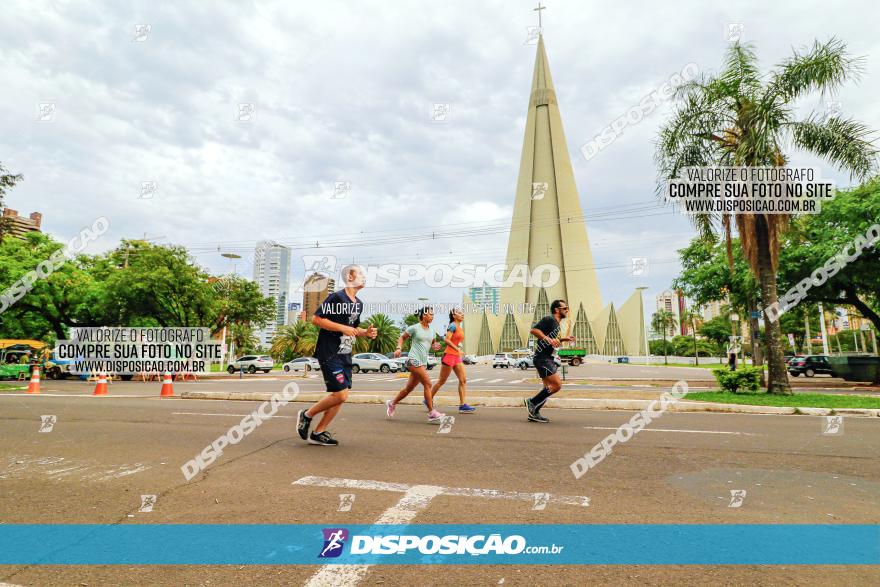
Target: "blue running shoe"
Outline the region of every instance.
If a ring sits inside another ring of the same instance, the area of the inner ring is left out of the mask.
[[[467,414],[474,413],[477,409],[465,403],[460,405],[458,411],[461,414]]]

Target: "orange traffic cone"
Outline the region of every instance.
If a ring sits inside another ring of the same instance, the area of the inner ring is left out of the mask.
[[[164,379],[160,394],[160,397],[174,397],[173,387],[172,376],[170,372],[166,371],[164,374]]]
[[[93,393],[94,396],[104,395],[108,395],[107,378],[106,373],[102,372],[98,375],[98,379]]]
[[[26,394],[40,394],[40,376],[39,367],[34,367]]]

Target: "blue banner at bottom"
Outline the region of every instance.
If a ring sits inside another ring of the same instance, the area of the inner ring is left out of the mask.
[[[560,564],[579,565],[602,564],[658,564],[867,565],[880,564],[880,525],[587,525],[352,525],[332,527],[319,525],[0,525],[0,564],[155,565],[399,564]]]

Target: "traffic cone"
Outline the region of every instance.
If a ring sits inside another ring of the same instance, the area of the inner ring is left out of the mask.
[[[40,394],[40,378],[39,367],[34,367],[26,394]]]
[[[166,371],[164,374],[164,379],[160,394],[160,397],[174,397],[173,387],[172,376],[170,372]]]
[[[106,373],[102,372],[98,374],[98,378],[93,394],[95,396],[108,395],[107,378]]]

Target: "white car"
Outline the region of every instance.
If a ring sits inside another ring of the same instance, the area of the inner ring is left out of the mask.
[[[522,357],[517,359],[514,366],[519,368],[525,370],[534,366],[533,357],[529,356],[527,357]]]
[[[510,354],[504,353],[499,353],[494,356],[492,364],[493,368],[509,368],[515,366],[515,361]]]
[[[372,371],[376,371],[384,373],[395,372],[399,369],[399,364],[395,361],[385,356],[378,353],[360,353],[352,357],[352,372],[357,373],[361,371],[365,372]]]
[[[285,372],[296,371],[303,371],[308,372],[314,370],[320,370],[320,363],[314,357],[301,357],[284,364],[283,369]]]
[[[241,357],[235,361],[231,362],[226,370],[231,374],[237,371],[247,372],[252,374],[261,369],[265,373],[269,373],[274,365],[273,359],[267,355],[247,355]]]

